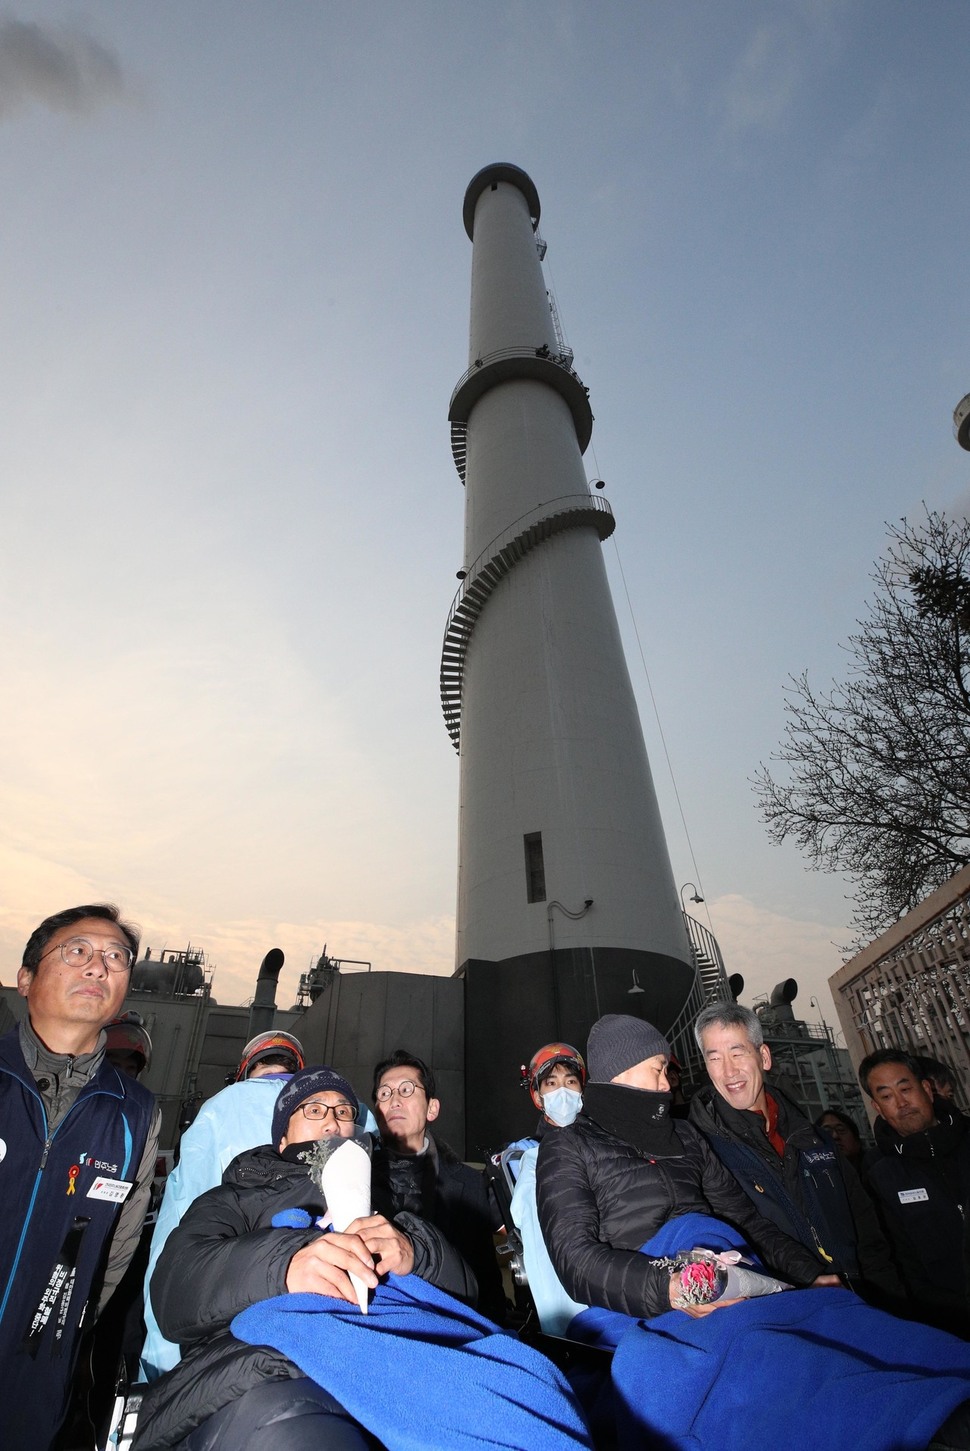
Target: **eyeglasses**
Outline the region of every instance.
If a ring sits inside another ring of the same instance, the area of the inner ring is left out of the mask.
[[[395,1086],[385,1084],[378,1089],[375,1097],[377,1103],[387,1103],[395,1094],[403,1099],[408,1099],[419,1089],[423,1089],[423,1085],[410,1080],[404,1080]]]
[[[59,951],[62,959],[69,966],[81,968],[90,964],[96,955],[100,956],[104,966],[110,972],[123,972],[129,970],[132,965],[134,954],[129,947],[116,946],[105,949],[97,949],[87,940],[81,937],[70,939],[42,955],[42,959],[54,951]]]
[[[299,1110],[308,1120],[317,1121],[325,1120],[332,1113],[338,1122],[353,1122],[356,1116],[356,1109],[350,1103],[339,1103],[334,1106],[317,1101],[311,1101],[299,1106]]]

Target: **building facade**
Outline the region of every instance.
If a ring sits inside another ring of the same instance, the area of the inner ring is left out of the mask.
[[[962,869],[891,928],[845,964],[829,981],[848,1048],[856,1067],[868,1053],[891,1046],[942,1060],[953,1069],[958,1083],[957,1102],[966,1113],[970,1108],[970,865]]]

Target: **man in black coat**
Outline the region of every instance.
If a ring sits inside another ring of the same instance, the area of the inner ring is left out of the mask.
[[[228,1330],[233,1317],[250,1305],[286,1293],[311,1292],[358,1304],[351,1272],[371,1290],[385,1273],[417,1274],[466,1302],[474,1298],[476,1282],[460,1256],[434,1227],[405,1212],[390,1219],[378,1213],[354,1220],[343,1233],[321,1233],[316,1222],[328,1219],[325,1199],[300,1157],[322,1137],[352,1137],[361,1106],[347,1081],[329,1068],[308,1068],[295,1075],[279,1094],[273,1120],[273,1144],[240,1154],[227,1169],[222,1184],[197,1199],[167,1241],[151,1281],[152,1300],[162,1334],[182,1347],[181,1364],[153,1383],[143,1401],[134,1451],[177,1446],[182,1451],[364,1451],[375,1443],[339,1403],[279,1352],[237,1341]],[[278,1228],[273,1219],[285,1210],[306,1210],[309,1227]]]
[[[966,1337],[970,1332],[967,1298],[970,1288],[964,1260],[970,1197],[970,1122],[952,1105],[934,1094],[932,1081],[922,1075],[916,1058],[902,1050],[884,1049],[867,1056],[859,1066],[859,1078],[880,1116],[876,1121],[877,1156],[867,1164],[866,1180],[878,1203],[901,1273],[921,1319]]]
[[[584,1090],[583,1110],[573,1124],[543,1136],[536,1169],[539,1220],[552,1263],[568,1294],[577,1302],[648,1318],[682,1306],[680,1276],[667,1261],[637,1252],[670,1219],[691,1213],[717,1216],[744,1233],[774,1272],[795,1285],[837,1284],[834,1275],[820,1275],[817,1258],[755,1211],[748,1199],[693,1126],[671,1118],[666,1072],[670,1049],[662,1035],[648,1022],[614,1013],[600,1018],[591,1030],[587,1054],[589,1078]]]
[[[624,1428],[635,1427],[645,1445],[715,1445],[743,1400],[747,1438],[763,1446],[853,1445],[850,1419],[859,1428],[879,1419],[880,1431],[866,1445],[897,1445],[896,1427],[911,1430],[920,1415],[920,1445],[946,1414],[933,1446],[966,1447],[962,1407],[970,1375],[959,1343],[920,1327],[904,1326],[839,1288],[826,1295],[780,1295],[738,1305],[755,1285],[741,1281],[732,1295],[703,1260],[683,1265],[678,1253],[695,1248],[714,1232],[712,1213],[742,1233],[775,1273],[795,1286],[838,1286],[835,1275],[818,1275],[818,1258],[762,1217],[692,1124],[671,1119],[666,1069],[671,1050],[662,1035],[645,1020],[610,1013],[592,1025],[586,1057],[589,1072],[582,1111],[573,1123],[543,1136],[537,1161],[539,1220],[555,1269],[574,1300],[640,1321],[664,1315],[663,1327],[616,1324],[616,1317],[580,1316],[572,1331],[618,1347],[612,1364]],[[670,1310],[713,1319],[695,1327],[676,1324]],[[955,1369],[944,1395],[935,1396],[944,1359]]]
[[[735,1003],[722,1002],[708,1005],[696,1019],[694,1033],[712,1083],[692,1096],[690,1118],[760,1212],[817,1256],[819,1269],[837,1272],[852,1288],[890,1309],[902,1308],[903,1288],[872,1202],[855,1173],[828,1138],[818,1133],[796,1103],[775,1083],[765,1078],[773,1063],[756,1013]]]
[[[441,1110],[432,1070],[421,1058],[401,1048],[375,1067],[373,1090],[374,1112],[381,1132],[381,1147],[374,1157],[374,1181],[384,1189],[395,1212],[407,1210],[433,1223],[460,1252],[478,1279],[478,1309],[497,1323],[504,1323],[506,1305],[492,1232],[498,1227],[489,1203],[484,1174],[465,1165],[442,1139],[435,1136],[429,1127]]]

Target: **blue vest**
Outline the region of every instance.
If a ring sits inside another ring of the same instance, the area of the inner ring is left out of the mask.
[[[761,1214],[819,1256],[819,1272],[845,1273],[850,1279],[859,1277],[856,1233],[836,1149],[813,1131],[813,1143],[795,1148],[790,1138],[786,1154],[796,1153],[800,1203],[786,1185],[782,1160],[771,1164],[751,1146],[724,1134],[709,1134],[709,1141],[716,1154],[740,1184]]]
[[[2,1438],[5,1451],[46,1451],[64,1416],[82,1327],[92,1321],[97,1305],[89,1302],[100,1287],[110,1240],[122,1206],[111,1194],[111,1181],[134,1182],[155,1107],[150,1092],[105,1061],[49,1137],[43,1100],[21,1053],[17,1028],[0,1039],[0,1381],[5,1389]]]

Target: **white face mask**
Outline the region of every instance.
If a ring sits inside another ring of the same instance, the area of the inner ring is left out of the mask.
[[[583,1105],[582,1093],[567,1087],[558,1087],[542,1096],[543,1114],[559,1127],[566,1127],[573,1123],[581,1110]]]

